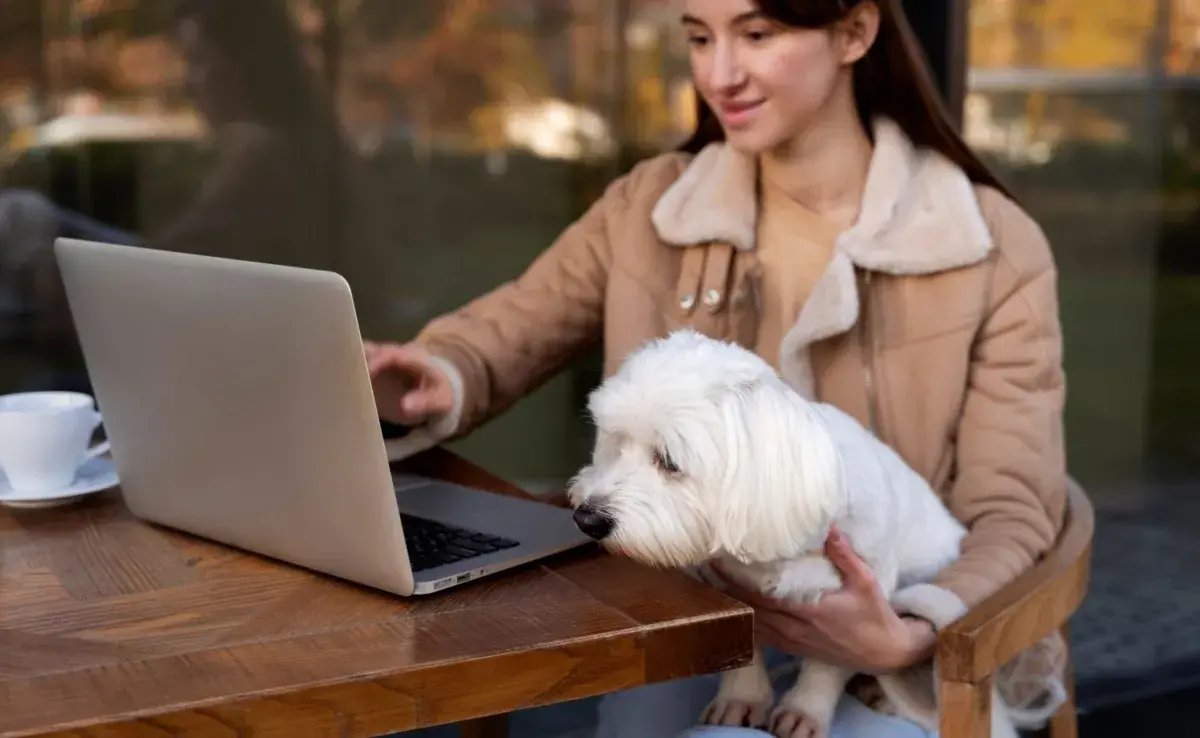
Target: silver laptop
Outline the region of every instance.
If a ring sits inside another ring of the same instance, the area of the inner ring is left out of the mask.
[[[66,293],[129,510],[143,519],[327,574],[405,596],[435,592],[587,543],[568,510],[414,476],[395,476],[390,470],[349,285],[336,273],[59,238],[56,249]]]

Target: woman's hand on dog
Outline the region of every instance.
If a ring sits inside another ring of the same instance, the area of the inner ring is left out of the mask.
[[[718,568],[718,572],[728,583],[727,593],[756,609],[756,634],[760,641],[787,653],[808,656],[865,673],[888,673],[916,664],[930,657],[936,648],[936,635],[929,622],[900,617],[891,606],[867,564],[854,551],[848,539],[835,528],[828,537],[824,552],[843,578],[843,589],[826,594],[816,605],[804,605],[774,599],[739,585]]]

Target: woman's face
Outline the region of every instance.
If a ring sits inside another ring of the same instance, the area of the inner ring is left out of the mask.
[[[683,24],[689,40],[691,69],[698,92],[720,120],[730,146],[754,155],[783,146],[817,123],[840,91],[851,102],[851,65],[862,56],[840,31],[787,27],[763,15],[752,0],[686,0]]]

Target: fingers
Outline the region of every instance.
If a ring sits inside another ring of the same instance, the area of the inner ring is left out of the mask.
[[[756,591],[735,585],[731,590],[729,594],[745,604],[757,610],[772,612],[779,612],[786,604],[766,596]]]
[[[381,417],[392,422],[407,425],[419,424],[431,416],[449,412],[453,405],[453,390],[444,374],[439,370],[432,357],[423,347],[413,344],[380,343],[363,341],[363,349]]]
[[[733,598],[753,608],[772,611],[780,611],[787,605],[780,601],[769,597],[755,590],[748,588],[729,575],[718,561],[712,564],[713,571],[724,583],[723,592]]]
[[[381,344],[364,344],[364,352],[367,358],[368,369],[373,377],[383,371],[401,370],[419,376],[429,373],[431,370],[429,357],[421,348],[409,345]]]
[[[437,406],[434,392],[415,389],[407,392],[399,401],[401,411],[412,420],[420,420],[441,410]]]
[[[826,555],[842,576],[845,587],[849,589],[869,587],[875,587],[875,577],[870,568],[854,549],[848,538],[835,525],[831,529],[827,538],[825,550]]]
[[[373,342],[363,341],[363,348],[364,354],[369,366],[372,360],[372,359],[377,353],[379,349],[379,345]]]
[[[809,639],[805,637],[806,630],[809,626],[792,615],[770,612],[755,612],[755,631],[756,639],[769,646],[791,653],[801,653],[807,648]]]
[[[793,646],[783,636],[778,630],[770,625],[762,623],[760,618],[756,617],[754,627],[755,639],[757,643],[786,652],[793,650]]]

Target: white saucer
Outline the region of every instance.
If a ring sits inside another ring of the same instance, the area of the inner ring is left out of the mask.
[[[120,483],[115,466],[110,459],[101,457],[87,461],[80,469],[73,484],[60,490],[36,493],[26,493],[13,490],[4,476],[0,473],[0,504],[13,508],[30,509],[60,506],[72,503],[88,495],[109,489]]]

